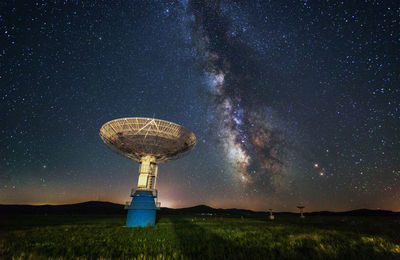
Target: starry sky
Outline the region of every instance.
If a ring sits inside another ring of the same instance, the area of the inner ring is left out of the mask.
[[[181,124],[195,133],[198,143],[190,154],[178,160],[159,165],[158,189],[161,206],[182,207],[204,204],[215,207],[263,210],[296,211],[296,205],[303,204],[307,210],[332,210],[337,211],[361,208],[400,210],[400,4],[396,1],[217,1],[206,0],[97,1],[4,1],[0,2],[0,124],[0,204],[58,204],[97,200],[123,203],[129,200],[130,189],[137,186],[138,164],[110,151],[99,138],[99,129],[105,122],[122,117],[153,117]]]

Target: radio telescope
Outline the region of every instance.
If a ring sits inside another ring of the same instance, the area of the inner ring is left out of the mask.
[[[300,205],[296,207],[299,208],[300,212],[300,216],[301,218],[305,218],[305,216],[303,214],[303,209],[306,207],[304,206]]]
[[[270,220],[274,220],[275,218],[275,216],[273,214],[273,209],[269,209],[269,218]]]
[[[177,159],[182,157],[194,147],[196,143],[196,137],[191,131],[177,124],[159,119],[149,118],[131,117],[133,118],[122,118],[113,120],[106,123],[100,128],[100,137],[107,146],[114,151],[130,159],[140,163],[137,190],[132,189],[131,193],[132,201],[127,203],[125,208],[128,212],[126,224],[127,227],[146,226],[153,226],[155,223],[156,209],[159,209],[160,204],[157,200],[158,194],[156,188],[156,183],[158,171],[158,164],[164,162]]]

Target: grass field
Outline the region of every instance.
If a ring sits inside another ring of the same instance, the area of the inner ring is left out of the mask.
[[[0,217],[0,259],[46,259],[50,258],[63,259],[200,259],[400,259],[400,219],[387,217],[308,217],[303,220],[294,216],[280,216],[274,221],[259,218],[184,216],[161,216],[155,227],[139,228],[123,228],[125,216],[48,216],[38,216]]]

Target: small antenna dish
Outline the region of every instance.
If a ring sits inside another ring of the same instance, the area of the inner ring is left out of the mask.
[[[303,214],[303,209],[306,207],[301,205],[296,207],[299,208],[300,212],[300,218],[305,218],[305,216]]]
[[[273,209],[269,209],[269,218],[270,220],[274,220],[275,218],[275,216],[273,214]]]

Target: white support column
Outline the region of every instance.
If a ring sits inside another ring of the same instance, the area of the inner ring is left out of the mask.
[[[138,189],[145,190],[150,190],[151,188],[151,180],[150,180],[153,175],[153,167],[155,160],[155,158],[151,156],[146,156],[142,158],[141,159],[141,163],[139,172],[138,185],[137,184]]]
[[[152,188],[155,189],[156,189],[156,185],[158,172],[158,165],[157,164],[153,167],[155,168],[154,171],[154,184]]]

